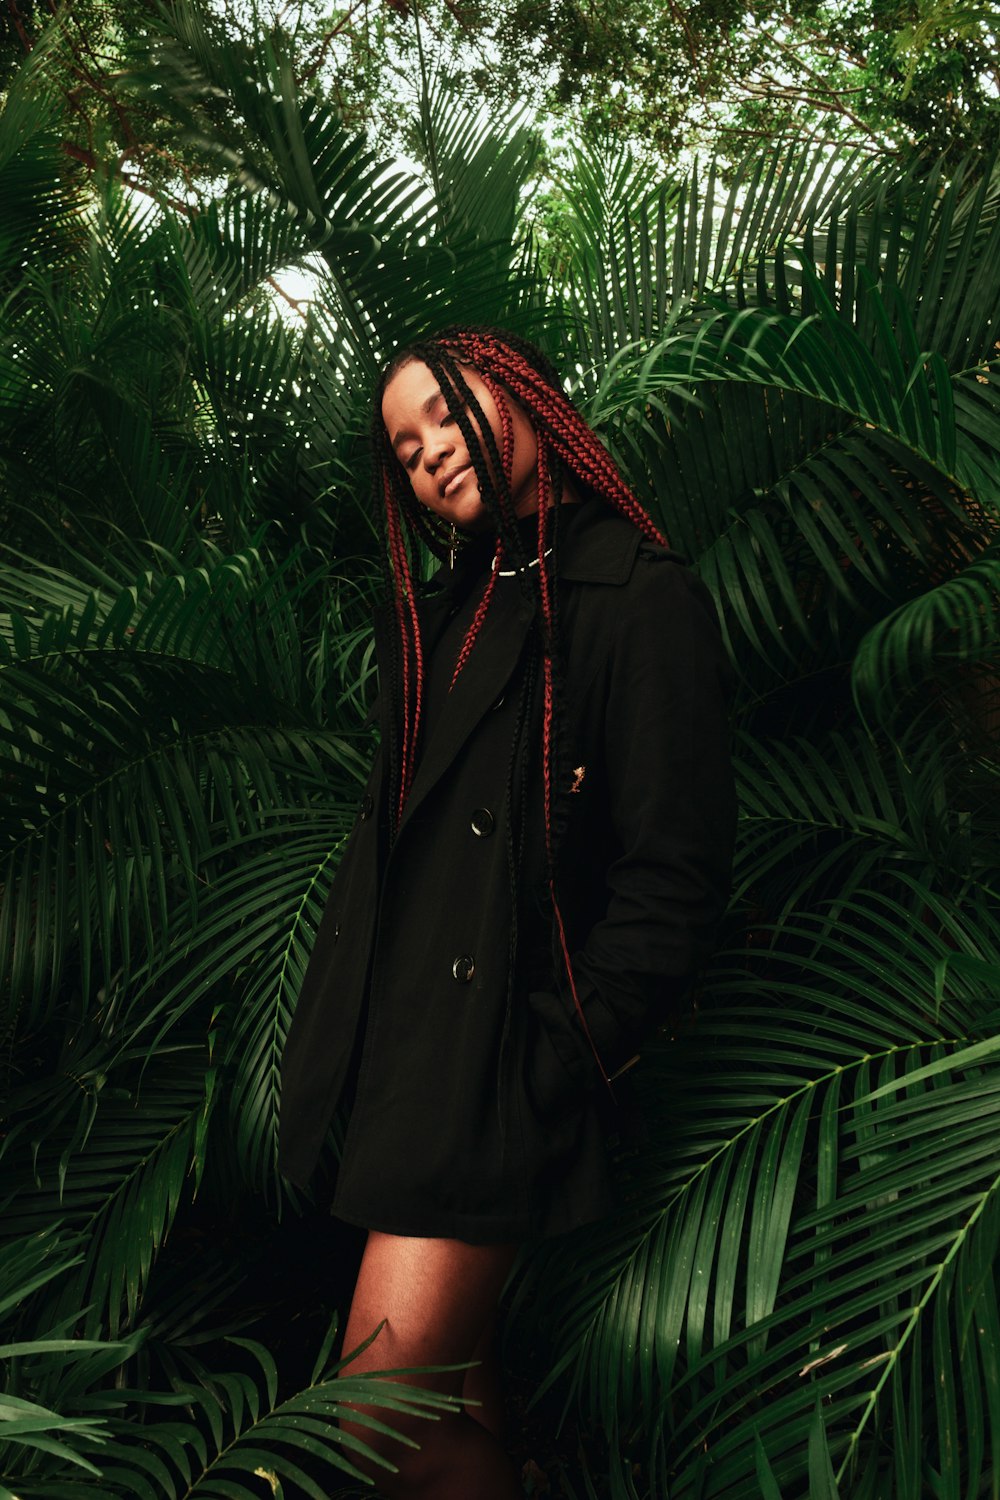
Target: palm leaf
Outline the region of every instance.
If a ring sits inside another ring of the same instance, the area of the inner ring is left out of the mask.
[[[6,1143],[7,1175],[13,1187],[18,1175],[16,1204],[7,1213],[4,1233],[21,1237],[38,1232],[57,1218],[87,1238],[80,1266],[63,1278],[58,1300],[47,1299],[47,1317],[57,1322],[86,1305],[85,1332],[91,1339],[107,1327],[113,1339],[133,1323],[157,1253],[165,1239],[187,1187],[196,1136],[209,1107],[202,1072],[194,1058],[151,1068],[138,1086],[136,1062],[129,1068],[105,1053],[103,1071],[86,1057],[51,1081],[44,1095],[36,1082],[30,1086],[31,1105]]]
[[[766,911],[777,923],[796,906],[853,897],[857,889],[880,883],[901,900],[900,877],[911,882],[915,904],[922,908],[930,889],[959,903],[971,883],[988,885],[993,872],[996,835],[996,775],[984,766],[973,775],[965,756],[924,729],[919,740],[888,746],[860,731],[764,742],[742,733],[738,738],[737,780],[741,829],[733,896]],[[957,788],[954,801],[941,794],[949,785]]]
[[[322,294],[350,359],[354,389],[371,389],[382,357],[390,349],[448,321],[458,321],[471,301],[485,321],[498,321],[517,304],[517,288],[509,286],[510,240],[485,238],[492,227],[506,232],[515,219],[505,200],[529,171],[535,148],[523,130],[495,130],[485,113],[472,124],[463,101],[448,99],[444,83],[428,84],[423,118],[424,146],[432,163],[431,195],[422,179],[378,160],[327,104],[299,89],[286,41],[276,34],[258,36],[252,78],[228,47],[216,41],[193,6],[181,6],[172,13],[171,30],[134,69],[134,84],[182,123],[189,139],[218,163],[237,173],[242,184],[291,213],[300,232],[326,265]],[[485,199],[469,195],[469,181],[488,182],[492,206],[485,225],[476,217]],[[225,117],[204,107],[222,97],[228,102]],[[478,168],[473,179],[467,172],[467,153],[473,153]]]
[[[997,603],[1000,586],[1000,561],[993,547],[974,562],[918,598],[910,600],[874,625],[861,643],[853,662],[853,683],[860,705],[876,720],[934,677],[941,677],[958,667],[996,659],[998,635]]]
[[[686,1493],[708,1449],[707,1493],[754,1494],[757,1439],[782,1485],[801,1472],[816,1393],[827,1396],[827,1434],[843,1474],[854,1450],[868,1452],[870,1409],[888,1417],[893,1382],[880,1380],[918,1296],[917,1317],[955,1317],[935,1311],[952,1283],[936,1271],[943,1246],[950,1256],[993,1256],[995,1226],[984,1214],[1000,1172],[980,1111],[992,1109],[1000,1082],[994,1036],[969,1049],[966,1040],[987,999],[995,1007],[1000,979],[1000,927],[992,920],[993,944],[981,971],[957,972],[947,963],[957,936],[914,926],[911,913],[868,890],[839,906],[832,933],[821,910],[815,918],[786,917],[780,945],[711,982],[715,999],[696,1032],[655,1053],[643,1089],[671,1103],[652,1115],[651,1139],[627,1172],[629,1209],[569,1254],[563,1246],[544,1268],[545,1289],[576,1388],[599,1417],[628,1431],[646,1411],[670,1412],[671,1432],[653,1429],[659,1462],[672,1470],[672,1492]],[[934,1404],[934,1376],[899,1359],[907,1381],[920,1380],[920,1401]],[[982,942],[985,905],[963,923]],[[937,975],[943,964],[948,981],[939,1009]],[[891,1094],[872,1094],[879,1082],[894,1084]]]
[[[510,258],[519,237],[520,197],[536,165],[540,142],[536,131],[528,125],[526,109],[500,121],[483,107],[471,107],[441,69],[430,69],[421,50],[420,99],[416,138],[418,157],[427,173],[436,211],[435,234],[457,247],[465,247],[470,233],[479,243],[496,246],[507,257],[497,262],[500,275],[509,270]]]
[[[307,725],[295,698],[307,691],[303,670],[296,670],[298,631],[290,593],[255,559],[222,559],[211,572],[140,581],[110,602],[89,601],[77,617],[73,603],[31,621],[11,615],[7,661],[1,668],[7,736],[2,761],[9,791],[4,831],[7,871],[1,921],[11,940],[5,952],[10,991],[36,1009],[52,1002],[52,982],[78,929],[85,991],[98,954],[106,978],[120,961],[131,967],[137,928],[146,951],[155,952],[180,894],[188,908],[198,899],[195,871],[223,825],[231,837],[255,825],[258,806],[280,804],[322,788],[335,792],[338,776],[363,764],[344,739]]]
[[[888,568],[883,539],[896,538],[916,560],[932,538],[950,551],[949,530],[974,552],[983,545],[983,524],[957,504],[947,476],[995,508],[995,420],[989,375],[978,364],[949,376],[924,353],[935,328],[905,314],[928,256],[947,256],[958,225],[961,243],[951,290],[953,315],[976,320],[982,342],[966,336],[962,357],[982,360],[992,352],[994,313],[983,316],[984,285],[997,286],[996,195],[989,177],[960,172],[944,207],[934,180],[922,184],[910,171],[863,170],[859,176],[844,162],[801,202],[798,188],[809,176],[797,167],[786,185],[776,154],[741,174],[720,216],[713,173],[702,194],[693,178],[672,214],[663,209],[654,235],[642,207],[624,210],[603,277],[580,283],[587,324],[582,348],[601,350],[603,365],[582,379],[592,420],[612,423],[612,447],[623,453],[678,547],[702,561],[741,638],[785,673],[799,660],[798,635],[812,654],[819,638],[835,645],[858,610],[880,612],[877,596],[899,591],[899,570]],[[815,626],[800,597],[803,568],[816,578],[814,558],[828,581],[814,600]],[[748,180],[754,219],[739,209]]]
[[[40,39],[10,80],[0,107],[0,197],[6,206],[0,236],[0,284],[18,300],[20,272],[28,256],[38,257],[52,268],[63,267],[71,255],[71,247],[86,201],[80,177],[68,169],[62,142],[60,111],[57,96],[46,76],[57,36],[54,32]]]
[[[113,1417],[107,1422],[112,1438],[100,1452],[101,1494],[137,1500],[180,1500],[180,1496],[197,1496],[209,1500],[252,1500],[260,1493],[254,1476],[270,1476],[273,1486],[290,1483],[315,1500],[325,1500],[329,1490],[318,1479],[336,1474],[364,1478],[353,1459],[362,1456],[391,1470],[392,1463],[375,1455],[367,1444],[341,1430],[337,1419],[348,1409],[353,1423],[391,1434],[393,1415],[434,1417],[456,1409],[456,1399],[433,1390],[400,1383],[376,1373],[353,1376],[344,1372],[354,1354],[330,1365],[323,1356],[310,1384],[282,1402],[277,1400],[278,1372],[268,1351],[256,1341],[233,1337],[228,1343],[242,1352],[251,1369],[213,1375],[211,1386],[179,1381],[173,1394],[147,1394],[146,1411],[155,1414],[158,1407],[183,1406],[191,1414],[139,1424]],[[83,1490],[63,1464],[50,1463],[45,1477],[18,1476],[19,1493],[34,1500],[74,1500]]]
[[[244,856],[231,872],[216,880],[196,923],[179,922],[170,944],[171,962],[155,962],[145,976],[140,976],[123,1015],[138,1043],[153,1055],[173,1044],[176,1032],[183,1033],[192,1008],[204,1016],[208,999],[212,999],[212,1045],[227,1093],[227,1133],[244,1177],[268,1196],[284,1192],[277,1168],[277,1135],[281,1056],[327,892],[341,847],[355,816],[356,802],[350,801],[305,819],[297,812],[275,821],[267,835],[236,847]]]
[[[8,1338],[0,1346],[0,1360],[6,1361],[4,1393],[0,1398],[0,1482],[26,1463],[30,1469],[39,1453],[50,1455],[71,1467],[99,1477],[99,1471],[80,1448],[100,1444],[108,1435],[104,1416],[82,1413],[66,1415],[44,1403],[60,1404],[56,1384],[64,1391],[72,1381],[92,1382],[132,1352],[133,1345],[67,1337],[61,1328],[43,1328],[40,1336],[19,1337],[15,1320],[32,1298],[38,1299],[41,1289],[71,1273],[81,1260],[79,1238],[49,1226],[36,1233],[0,1245],[0,1319]],[[54,1371],[61,1371],[61,1382],[51,1380]],[[39,1378],[40,1369],[49,1372]]]

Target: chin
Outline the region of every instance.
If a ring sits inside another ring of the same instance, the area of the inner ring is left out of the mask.
[[[477,496],[473,503],[454,510],[447,518],[461,531],[470,535],[480,535],[495,530],[494,522],[491,514]]]

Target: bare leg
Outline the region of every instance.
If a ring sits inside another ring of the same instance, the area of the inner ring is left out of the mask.
[[[471,1356],[478,1363],[465,1372],[462,1387],[462,1394],[467,1414],[487,1429],[500,1442],[504,1441],[506,1422],[500,1368],[496,1350],[496,1321],[493,1317]]]
[[[472,1359],[481,1343],[491,1332],[498,1299],[515,1253],[515,1246],[473,1246],[460,1241],[395,1236],[373,1231],[369,1234],[345,1334],[345,1351],[351,1351],[385,1319],[385,1325],[371,1345],[345,1369],[344,1374],[417,1365],[458,1363]],[[491,1430],[462,1411],[433,1421],[387,1414],[382,1419],[420,1444],[419,1450],[408,1448],[358,1423],[342,1423],[344,1430],[362,1439],[399,1467],[395,1475],[376,1466],[361,1464],[391,1500],[520,1500],[522,1490],[512,1463]],[[439,1375],[403,1375],[400,1380],[460,1396],[463,1392],[463,1370]],[[374,1408],[356,1408],[380,1417]]]

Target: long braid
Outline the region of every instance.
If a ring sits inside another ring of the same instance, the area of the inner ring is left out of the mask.
[[[519,874],[522,867],[525,832],[524,806],[527,780],[525,773],[527,757],[524,751],[533,700],[536,671],[536,656],[529,652],[522,660],[517,697],[517,708],[505,779],[506,818],[505,834],[510,920],[508,934],[506,1003],[497,1064],[497,1103],[502,1152],[506,1134],[506,1119],[503,1107],[502,1079],[505,1053],[509,1039],[516,968],[519,945],[519,905],[521,898]]]
[[[554,769],[557,764],[554,664],[556,637],[553,584],[546,558],[549,512],[547,504],[550,486],[547,442],[539,436],[537,462],[538,506],[537,552],[543,623],[542,663],[543,669],[543,717],[542,740],[544,827],[549,896],[563,964],[577,1016],[605,1083],[610,1088],[610,1080],[592,1037],[578,993],[573,966],[556,886],[556,859],[554,817]]]
[[[496,585],[504,552],[502,535],[498,532],[491,573],[481,600],[457,655],[450,686],[453,687],[466,663],[486,617]],[[500,389],[490,377],[482,375],[483,381],[495,401],[501,419],[502,443],[500,456],[506,496],[510,496],[513,460],[513,430],[511,416],[506,402]]]
[[[487,584],[456,658],[449,689],[453,688],[467,661],[487,614],[499,575],[500,564],[503,557],[502,540],[498,536],[490,574]]]
[[[409,714],[411,698],[411,669],[412,649],[406,622],[402,589],[398,586],[400,539],[399,515],[390,486],[387,482],[385,489],[385,517],[389,575],[396,623],[396,648],[392,654],[392,664],[400,711],[390,747],[390,753],[395,772],[397,792],[407,784],[407,748],[409,737]],[[394,822],[398,823],[401,802],[393,812]],[[394,701],[391,706],[395,711],[396,705]]]
[[[489,373],[481,375],[481,379],[493,398],[498,410],[501,422],[502,440],[501,460],[507,494],[509,495],[512,482],[513,450],[513,425],[510,411],[501,388]]]
[[[414,773],[423,697],[423,656],[413,581],[398,511],[390,486],[385,486],[385,501],[390,559],[396,585],[393,591],[401,653],[403,712],[401,730],[399,793],[396,814],[397,827]]]
[[[537,446],[538,521],[537,532],[537,551],[543,634],[542,645],[543,677],[543,786],[546,853],[551,869],[552,849],[551,845],[552,777],[552,749],[554,712],[553,673],[553,621],[551,581],[545,559],[548,513],[548,470],[546,444],[541,438]]]

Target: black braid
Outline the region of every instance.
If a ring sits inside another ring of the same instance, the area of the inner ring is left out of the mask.
[[[505,792],[507,812],[506,843],[510,921],[505,1012],[498,1058],[498,1108],[502,1144],[505,1136],[502,1081],[505,1052],[509,1039],[518,950],[519,906],[523,896],[520,875],[522,869],[526,826],[525,807],[528,781],[527,768],[530,760],[525,748],[530,744],[538,660],[537,651],[529,648],[522,659],[517,708],[505,780]]]
[[[402,701],[402,679],[400,661],[402,646],[394,629],[390,638],[389,660],[385,664],[386,682],[382,683],[381,694],[385,709],[389,743],[383,747],[387,762],[388,787],[394,788],[398,785],[401,772],[400,759],[400,744],[401,728],[399,706]],[[380,535],[379,562],[384,586],[389,600],[393,597],[394,582],[391,569],[387,513],[379,496]],[[374,483],[377,488],[381,474],[379,455],[384,432],[380,411],[372,423],[372,444],[375,456],[374,469]],[[390,794],[390,827],[394,827],[393,799]],[[381,676],[383,665],[380,661],[379,670]]]
[[[518,785],[514,790],[515,799],[512,809],[512,817],[516,817],[517,832],[515,853],[514,872],[511,876],[511,895],[515,903],[517,898],[518,871],[522,868],[525,838],[529,756],[520,754],[522,746],[521,742],[528,743],[534,730],[533,721],[537,700],[539,650],[535,647],[527,651],[523,685],[518,710],[512,755],[520,756],[521,774]]]

